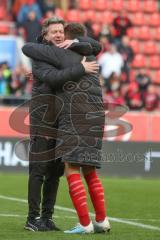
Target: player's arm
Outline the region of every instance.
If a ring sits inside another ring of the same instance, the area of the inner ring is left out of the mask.
[[[51,46],[43,44],[35,43],[26,43],[22,48],[22,52],[27,56],[35,60],[42,61],[42,60],[49,63],[50,64],[54,65],[55,67],[59,68],[60,66],[61,65],[56,53],[56,51],[57,47],[53,45]]]
[[[59,67],[60,65],[59,61],[57,57],[56,52],[58,55],[59,48],[54,45],[49,45],[33,43],[28,43],[23,46],[22,50],[25,55],[35,60],[44,61],[55,66],[55,67]],[[92,45],[86,42],[78,42],[80,43],[73,42],[71,46],[70,45],[70,50],[72,50],[82,55],[87,56],[91,55],[93,54],[93,50]]]
[[[33,65],[32,72],[35,77],[41,82],[45,82],[46,83],[52,88],[55,90],[59,89],[60,88],[68,81],[79,81],[80,78],[84,75],[85,75],[85,69],[81,63],[80,63],[68,68],[62,69],[61,70],[45,62],[37,61],[33,61]]]
[[[92,48],[92,52],[91,54],[87,54],[89,55],[94,54],[92,55],[96,55],[95,56],[99,54],[101,50],[101,46],[99,42],[87,36],[85,37],[78,37],[78,38],[73,40],[69,40],[69,39],[64,41],[63,43],[58,44],[58,47],[62,48],[66,48],[64,49],[68,48],[74,50],[73,47],[76,46],[77,50],[80,45],[77,44],[86,44],[86,43],[90,44],[90,45]],[[75,45],[75,40],[79,41],[78,43],[77,41]]]
[[[70,67],[63,69],[58,69],[51,65],[50,65],[47,63],[39,61],[33,61],[33,75],[40,81],[48,83],[53,89],[57,89],[63,86],[63,84],[67,82],[68,81],[79,81],[79,80],[83,75],[87,73],[89,74],[93,73],[94,74],[98,72],[99,68],[99,66],[95,61],[91,62],[86,62],[86,59],[85,56],[81,62]]]

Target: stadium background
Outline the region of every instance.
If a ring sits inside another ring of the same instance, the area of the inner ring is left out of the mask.
[[[131,24],[123,35],[128,37],[129,45],[133,49],[132,59],[124,59],[126,52],[120,52],[128,67],[129,78],[126,69],[122,69],[118,75],[114,74],[106,80],[102,75],[101,80],[106,111],[106,116],[108,112],[108,103],[124,105],[129,107],[126,113],[121,117],[123,129],[123,134],[119,135],[117,130],[111,136],[107,133],[113,130],[112,125],[107,124],[108,118],[106,117],[106,124],[104,136],[103,157],[103,167],[100,173],[102,175],[109,202],[109,216],[121,218],[120,224],[112,219],[114,232],[108,239],[132,239],[131,232],[136,234],[134,239],[159,239],[160,221],[158,212],[160,212],[158,203],[160,194],[159,190],[160,154],[159,144],[160,136],[160,100],[160,5],[158,0],[71,0],[54,1],[50,0],[44,0],[31,1],[30,5],[37,4],[39,9],[31,21],[23,20],[24,14],[20,14],[26,0],[0,0],[0,117],[0,187],[0,224],[4,228],[0,235],[5,239],[18,239],[17,231],[22,227],[22,218],[16,219],[14,227],[9,228],[9,233],[6,229],[6,225],[14,220],[11,218],[20,215],[25,216],[27,209],[20,205],[21,200],[27,196],[27,160],[27,143],[23,144],[22,139],[28,137],[27,131],[22,133],[13,129],[14,122],[10,122],[14,109],[30,98],[32,82],[26,75],[31,69],[31,63],[21,52],[21,48],[26,41],[35,41],[35,35],[40,31],[43,20],[48,17],[57,16],[64,18],[68,22],[77,22],[84,23],[88,29],[89,35],[100,41],[103,49],[97,60],[105,53],[110,51],[110,45],[115,44],[119,51],[123,36],[119,37],[113,21],[123,13],[129,20]],[[63,178],[61,186],[62,191],[58,197],[58,205],[72,207],[69,200],[62,201],[66,190],[65,182]],[[24,114],[22,110],[15,121],[23,130],[23,124],[20,120]],[[135,227],[123,223],[123,217],[127,221],[133,219],[132,223],[140,221]],[[128,122],[134,127],[128,132],[125,127]],[[59,222],[65,212],[58,210]],[[138,104],[133,106],[131,101],[133,97]],[[74,217],[70,219],[69,226],[75,222]],[[56,239],[65,239],[63,235],[57,235]],[[138,227],[141,223],[151,227]],[[28,239],[26,234],[22,231],[24,239]],[[53,239],[53,236],[48,234],[47,239]],[[93,237],[89,239],[97,239],[100,237]],[[14,153],[18,149],[19,154]],[[116,203],[115,198],[120,199]],[[38,234],[37,239],[42,238]],[[12,198],[21,199],[16,201]],[[64,227],[68,224],[63,222]]]

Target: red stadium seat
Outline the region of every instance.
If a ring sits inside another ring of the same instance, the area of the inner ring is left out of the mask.
[[[84,23],[85,22],[89,20],[93,21],[94,23],[96,20],[96,12],[93,10],[87,10],[89,11],[85,11],[81,12],[81,19]]]
[[[142,10],[145,12],[149,13],[153,13],[157,11],[158,11],[158,6],[157,1],[149,0],[144,0],[142,4]]]
[[[108,10],[110,7],[109,1],[103,0],[95,0],[94,2],[94,6],[95,10],[102,11]]]
[[[77,2],[79,2],[79,8],[83,10],[87,10],[92,9],[93,4],[92,6],[92,0],[81,0]]]
[[[124,7],[124,1],[122,0],[115,0],[111,1],[111,10],[116,11],[121,11]]]
[[[139,35],[138,32],[139,34],[139,28],[135,27],[133,27],[127,30],[127,35],[132,39],[137,39]]]
[[[160,40],[160,27],[156,28],[154,28],[153,33],[154,34],[152,34],[154,39],[156,40]]]
[[[94,19],[95,23],[98,22],[96,23],[102,24],[103,22],[103,13],[102,12],[98,12],[97,10],[96,14],[96,18]]]
[[[9,34],[10,30],[10,27],[8,25],[4,24],[1,23],[0,26],[0,34]]]
[[[153,82],[157,84],[160,84],[160,70],[156,70],[158,71],[155,71],[155,73],[153,77]]]
[[[0,20],[5,20],[6,18],[6,14],[7,16],[5,8],[2,6],[0,6]]]
[[[148,26],[144,26],[138,29],[138,36],[137,37],[142,40],[147,40],[151,39],[151,35],[150,28]]]
[[[134,14],[132,20],[133,24],[139,26],[145,25],[145,16],[142,12],[138,12]]]
[[[6,9],[7,9],[8,1],[9,0],[0,0],[0,5],[4,7]]]
[[[154,41],[146,41],[145,43],[144,41],[143,48],[143,53],[146,54],[157,54],[158,52],[158,47]]]
[[[94,23],[93,25],[92,23],[92,28],[94,32],[94,35],[97,36],[98,36],[101,30],[101,25],[97,24],[98,23]]]
[[[103,22],[103,23],[110,24],[113,22],[114,16],[111,11],[107,11],[103,12],[102,18]]]
[[[156,55],[152,56],[149,58],[149,66],[147,66],[153,69],[159,69],[160,67],[160,56]]]
[[[134,53],[138,54],[136,53],[140,53],[140,45],[139,41],[135,40],[131,40],[130,43],[130,45],[134,52]]]
[[[87,18],[86,11],[80,11],[80,16],[82,23],[86,22],[87,20]]]
[[[113,21],[114,17],[112,13],[113,12],[107,12],[109,11],[105,12],[107,11],[103,12],[96,12],[96,17],[95,22],[105,24],[111,24]]]
[[[65,17],[64,11],[61,9],[60,8],[56,8],[55,12],[56,16],[64,19]]]
[[[68,9],[67,16],[67,21],[70,22],[81,22],[81,18],[79,10],[73,9],[69,10]]]
[[[141,28],[137,27],[133,27],[127,30],[127,34],[130,38],[135,39],[139,39],[140,31]]]
[[[151,26],[156,27],[160,26],[160,14],[158,13],[154,13],[150,15],[148,19],[148,24]]]
[[[129,0],[131,1],[127,1],[126,4],[126,9],[127,11],[136,12],[140,10],[140,7],[141,5],[139,0]]]
[[[142,68],[146,66],[146,61],[145,56],[141,54],[137,54],[134,58],[134,60],[132,64],[133,67],[136,68]]]

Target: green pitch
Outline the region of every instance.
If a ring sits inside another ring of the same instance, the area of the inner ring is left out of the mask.
[[[27,208],[27,203],[22,199],[27,200],[27,180],[28,176],[24,174],[20,174],[0,173],[0,239],[5,240],[69,240],[79,240],[83,239],[92,240],[92,239],[101,240],[105,239],[112,240],[160,240],[160,180],[134,179],[102,178],[103,185],[104,185],[108,208],[108,215],[111,219],[112,231],[108,234],[73,235],[67,235],[62,232],[57,233],[53,232],[42,233],[38,232],[30,232],[23,229],[26,220]],[[77,222],[76,214],[70,210],[73,207],[69,197],[65,178],[62,178],[57,201],[58,208],[55,211],[55,220],[57,225],[63,230],[73,227]],[[90,212],[94,211],[88,198]],[[151,228],[155,226],[155,230]],[[65,207],[66,209],[60,208]]]

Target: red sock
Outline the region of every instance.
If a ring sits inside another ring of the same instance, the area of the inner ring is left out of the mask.
[[[90,223],[90,219],[88,210],[87,203],[86,192],[81,179],[80,174],[72,174],[67,177],[69,188],[70,197],[71,197],[73,204],[77,212],[79,219],[80,223],[84,226],[86,226]]]
[[[106,216],[105,206],[104,195],[104,190],[102,185],[96,173],[96,171],[93,171],[91,172],[85,176],[85,179],[87,183],[90,196],[95,210],[96,217],[96,221],[99,222],[104,220]]]

